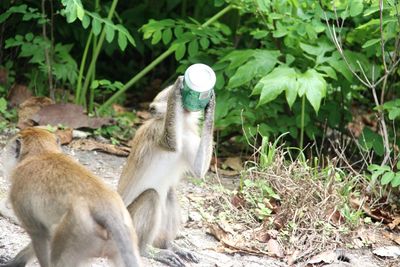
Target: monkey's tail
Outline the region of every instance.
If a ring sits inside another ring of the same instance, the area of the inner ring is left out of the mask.
[[[134,245],[129,228],[123,223],[123,219],[118,216],[111,210],[106,214],[104,211],[93,214],[93,217],[96,222],[101,225],[110,232],[113,240],[114,240],[119,251],[122,259],[126,267],[137,267],[141,266],[140,260],[140,256],[136,254],[137,249],[134,249]]]
[[[4,263],[0,263],[0,267],[24,267],[35,255],[35,253],[33,249],[32,243],[29,243],[26,247],[21,250],[14,258],[9,261]]]

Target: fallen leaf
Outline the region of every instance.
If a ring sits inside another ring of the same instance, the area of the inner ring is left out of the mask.
[[[137,111],[136,114],[138,117],[144,120],[147,120],[151,118],[152,116],[150,112],[146,111]]]
[[[9,91],[7,98],[8,99],[8,103],[13,107],[15,107],[19,105],[28,99],[32,97],[32,93],[28,88],[27,86],[19,84],[14,84]]]
[[[215,165],[211,165],[210,167],[211,171],[220,175],[225,176],[236,176],[240,175],[240,173],[236,171],[229,170],[225,170],[217,168],[215,168]]]
[[[307,263],[308,264],[317,264],[324,263],[329,264],[334,262],[337,258],[337,252],[333,250],[329,250],[331,251],[326,251],[312,257]]]
[[[392,222],[388,224],[389,228],[392,230],[397,226],[400,224],[400,217],[395,217],[395,218]]]
[[[383,246],[385,247],[380,247],[373,250],[372,252],[376,255],[382,257],[396,258],[400,256],[400,246]]]
[[[236,171],[240,171],[243,170],[243,166],[240,158],[238,157],[229,157],[224,161],[223,165],[224,164],[231,169]]]
[[[235,240],[233,236],[227,232],[218,224],[210,224],[208,228],[208,233],[212,235],[224,245],[224,247],[228,248],[229,250],[233,250],[233,252],[248,253],[246,254],[257,255],[266,255],[270,256],[272,255],[268,252],[262,251],[249,248],[246,247],[242,244],[240,244],[244,242],[238,242],[238,240]],[[234,235],[238,236],[238,233]]]
[[[278,257],[279,258],[283,258],[284,256],[284,252],[281,246],[277,240],[272,238],[268,240],[267,244],[267,248],[270,253],[274,256]]]
[[[18,126],[21,130],[22,129],[36,125],[32,118],[42,107],[47,106],[53,104],[53,102],[50,98],[44,97],[30,97],[30,98],[26,100],[22,103],[19,105],[18,112],[18,119],[17,128]]]
[[[244,207],[245,203],[245,201],[242,196],[241,196],[237,194],[235,195],[231,198],[231,203],[234,207],[239,208],[240,208]]]
[[[400,236],[396,234],[387,232],[385,232],[387,231],[383,232],[383,235],[387,238],[399,245],[400,245]]]
[[[295,250],[287,259],[287,263],[290,267],[291,266],[297,262],[300,258],[300,252],[299,250]]]
[[[102,143],[99,142],[92,139],[81,139],[77,140],[73,140],[70,144],[70,148],[71,146],[73,149],[88,150],[90,151],[95,150],[102,151],[111,154],[119,156],[128,156],[130,151],[130,148],[126,147],[118,146],[112,144]]]
[[[116,103],[112,104],[112,107],[114,111],[118,114],[127,112],[128,110],[124,107],[118,104],[114,104]]]
[[[80,128],[98,128],[104,125],[111,124],[112,119],[108,118],[99,118],[101,117],[92,118],[85,114],[83,107],[74,104],[69,103],[65,104],[54,104],[42,107],[31,119],[40,125],[51,125],[56,126],[60,124],[67,127],[75,129]]]
[[[63,145],[68,144],[72,141],[73,137],[73,129],[69,128],[61,130],[62,129],[57,129],[55,133],[59,139],[61,144]]]

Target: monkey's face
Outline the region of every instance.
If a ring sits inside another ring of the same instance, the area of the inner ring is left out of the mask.
[[[164,89],[159,93],[157,95],[154,99],[150,104],[149,106],[149,110],[153,117],[158,118],[160,118],[164,116],[167,110],[167,104],[169,95],[171,92],[173,88],[172,84],[171,86],[168,87]]]
[[[29,156],[34,156],[39,155],[44,152],[52,152],[57,153],[62,151],[60,147],[56,136],[48,131],[44,129],[36,128],[27,128],[20,131],[17,135],[10,139],[5,147],[1,153],[0,158],[0,162],[4,171],[7,177],[15,167],[24,157]]]
[[[9,177],[12,171],[17,164],[19,160],[21,144],[17,136],[14,136],[13,138],[8,141],[6,145],[1,152],[0,157],[0,162],[3,172],[6,177]]]

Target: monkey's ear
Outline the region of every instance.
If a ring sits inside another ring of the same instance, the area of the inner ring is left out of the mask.
[[[20,157],[21,151],[21,142],[20,138],[16,138],[18,139],[15,139],[15,157],[18,158]]]

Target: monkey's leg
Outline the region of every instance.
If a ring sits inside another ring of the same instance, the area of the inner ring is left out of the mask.
[[[41,267],[49,267],[50,265],[50,254],[49,239],[47,234],[45,234],[45,230],[44,232],[40,233],[29,234],[32,240],[32,245]]]
[[[32,243],[29,243],[26,247],[21,250],[13,259],[5,263],[0,264],[0,267],[24,267],[35,255],[34,249],[33,248]]]
[[[161,249],[152,247],[155,237],[159,235],[160,228],[165,222],[162,218],[162,213],[160,199],[158,193],[152,189],[148,189],[138,196],[127,208],[132,217],[134,226],[139,240],[139,248],[142,256],[162,262],[170,266],[179,267],[184,267],[185,265],[179,257],[179,256],[172,251],[165,249]]]
[[[171,250],[184,259],[193,262],[199,262],[198,257],[192,252],[186,249],[182,248],[173,242],[176,237],[178,231],[181,224],[180,208],[179,203],[176,196],[176,192],[174,188],[170,188],[167,197],[165,213],[163,216],[165,219],[161,226],[160,233],[157,237],[153,244],[154,246],[159,248]]]
[[[63,217],[54,230],[54,235],[51,244],[51,267],[80,266],[90,257],[98,252],[104,243],[104,240],[98,237],[93,219],[90,215],[89,209],[86,203],[77,200]]]

